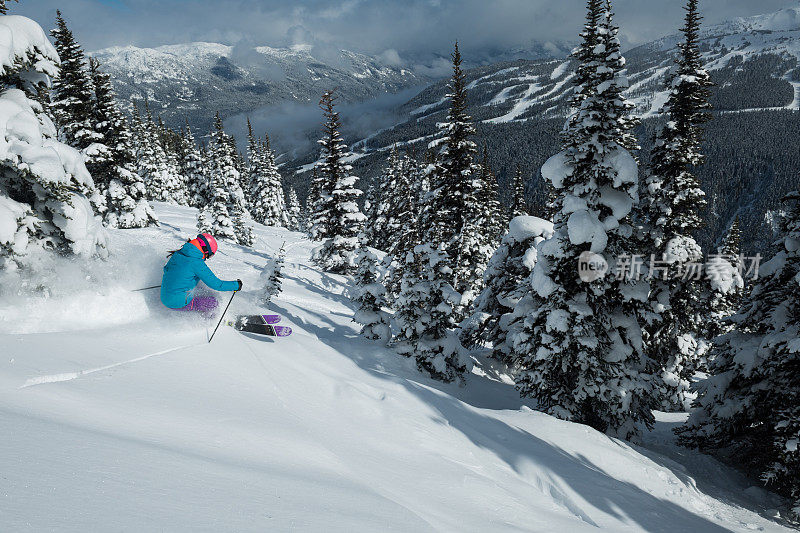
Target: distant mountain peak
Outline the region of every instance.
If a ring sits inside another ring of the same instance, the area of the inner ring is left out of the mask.
[[[770,13],[746,17],[741,17],[725,22],[708,27],[706,33],[709,35],[722,35],[730,33],[735,33],[761,31],[771,32],[793,31],[800,30],[800,6],[783,9]]]
[[[345,50],[319,49],[303,44],[282,48],[266,46],[252,47],[242,45],[232,46],[210,42],[193,42],[153,47],[115,46],[90,53],[112,77],[119,99],[126,101],[148,101],[153,112],[162,116],[169,125],[180,126],[187,120],[199,131],[208,130],[215,111],[226,117],[276,104],[301,104],[316,103],[325,90],[336,88],[344,101],[362,101],[387,93],[394,93],[430,82],[430,78],[371,56]]]

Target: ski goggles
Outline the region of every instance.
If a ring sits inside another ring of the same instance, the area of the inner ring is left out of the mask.
[[[201,234],[202,235],[198,235],[197,239],[206,258],[207,259],[213,256],[215,252],[212,249],[209,243],[205,237]]]

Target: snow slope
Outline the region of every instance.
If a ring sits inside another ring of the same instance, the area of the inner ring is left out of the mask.
[[[784,531],[780,525],[761,516],[780,502],[710,459],[674,448],[665,420],[645,450],[607,437],[588,428],[536,413],[489,367],[478,369],[464,388],[436,383],[419,374],[408,360],[357,336],[344,278],[320,273],[308,263],[312,245],[299,234],[258,226],[256,251],[225,244],[210,264],[222,277],[244,279],[245,291],[233,301],[233,312],[257,311],[255,280],[270,254],[287,241],[284,291],[269,308],[283,315],[296,334],[277,340],[248,337],[223,326],[210,346],[206,341],[212,322],[161,308],[156,294],[127,290],[157,282],[163,254],[193,232],[193,210],[157,205],[162,228],[111,232],[110,262],[86,269],[68,261],[53,267],[49,274],[60,282],[49,299],[4,294],[0,300],[0,484],[0,523],[4,531],[38,530],[169,531],[597,531]]]

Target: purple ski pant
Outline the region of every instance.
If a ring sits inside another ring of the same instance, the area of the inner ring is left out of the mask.
[[[198,296],[193,298],[191,302],[179,310],[186,311],[196,311],[202,313],[211,313],[219,306],[217,299],[212,296]]]

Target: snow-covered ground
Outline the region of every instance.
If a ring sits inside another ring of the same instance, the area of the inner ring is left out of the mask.
[[[391,350],[357,336],[344,278],[321,273],[308,262],[312,245],[299,234],[258,226],[256,250],[225,244],[209,264],[222,278],[243,278],[246,290],[234,299],[231,314],[258,312],[256,285],[260,269],[283,242],[287,243],[284,290],[269,309],[282,314],[296,333],[288,339],[261,339],[221,328],[211,345],[206,342],[213,322],[161,308],[157,294],[128,290],[157,283],[165,254],[194,232],[193,210],[158,205],[162,228],[111,232],[110,260],[86,270],[66,261],[50,270],[57,283],[49,299],[5,296],[0,302],[0,525],[2,531],[566,531],[784,531],[783,527],[767,518],[780,501],[709,458],[676,447],[669,430],[680,420],[665,414],[643,448],[616,441],[583,426],[560,421],[531,410],[509,385],[487,368],[477,369],[464,388],[433,383]]]

